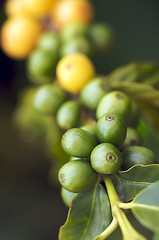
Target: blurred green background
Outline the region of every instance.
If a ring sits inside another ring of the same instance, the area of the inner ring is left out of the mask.
[[[0,239],[7,240],[50,240],[57,239],[58,231],[59,227],[64,223],[67,214],[67,210],[63,204],[60,195],[59,189],[48,183],[47,176],[50,166],[50,162],[46,157],[43,150],[43,146],[29,144],[22,141],[12,123],[13,112],[17,101],[17,97],[19,90],[30,84],[25,77],[25,61],[13,61],[6,56],[0,50]],[[106,56],[98,57],[94,59],[98,73],[106,74],[118,66],[138,60],[150,60],[159,62],[159,0],[136,0],[132,1],[124,0],[120,1],[114,0],[101,1],[95,0],[93,2],[95,9],[97,21],[104,21],[110,24],[114,27],[116,34],[116,42],[112,51]],[[0,7],[0,25],[5,19],[2,2]],[[151,146],[156,152],[159,142],[155,144],[151,139]],[[150,141],[145,142],[148,145]]]

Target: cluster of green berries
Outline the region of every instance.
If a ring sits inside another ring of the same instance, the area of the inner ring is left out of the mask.
[[[59,180],[62,186],[62,196],[65,202],[65,196],[70,199],[78,193],[84,191],[88,190],[95,185],[98,180],[104,175],[114,174],[119,170],[125,170],[137,164],[148,164],[155,163],[156,157],[154,153],[150,150],[141,146],[141,137],[137,129],[140,117],[140,112],[136,104],[123,92],[111,89],[107,82],[106,78],[99,77],[95,77],[95,71],[93,66],[89,59],[84,55],[80,54],[74,54],[61,59],[56,70],[57,80],[52,83],[44,83],[36,88],[24,99],[18,115],[18,121],[28,127],[27,123],[29,122],[29,128],[38,129],[38,125],[43,130],[42,134],[47,136],[51,128],[46,125],[52,123],[49,119],[56,119],[57,126],[65,132],[62,138],[62,146],[64,150],[70,157],[70,161],[62,166],[59,171]],[[44,76],[41,71],[37,76]],[[92,123],[88,123],[87,119],[91,119]],[[67,206],[71,203],[68,200]],[[43,56],[41,59],[45,62]],[[85,70],[85,64],[88,66]],[[47,42],[46,46],[50,46]],[[81,77],[76,81],[77,77]],[[23,117],[26,113],[26,118]]]
[[[129,163],[134,160],[127,160],[126,148],[132,145],[141,145],[141,138],[140,134],[137,130],[140,114],[137,106],[125,93],[118,91],[111,91],[108,86],[105,78],[98,77],[93,79],[84,86],[80,92],[79,98],[72,98],[63,90],[56,83],[52,84],[45,84],[27,92],[26,96],[23,100],[21,106],[16,113],[19,125],[30,127],[32,132],[40,130],[43,138],[47,128],[45,118],[55,116],[57,124],[64,131],[68,130],[65,134],[62,141],[62,145],[65,151],[71,156],[84,159],[89,159],[92,151],[92,165],[95,171],[104,174],[110,174],[118,169],[122,163],[123,169],[127,169],[136,163],[138,154],[135,158],[134,163]],[[116,151],[114,155],[110,156],[108,151],[108,158],[112,158],[112,161],[108,161],[113,170],[98,169],[99,159],[95,161],[98,151],[104,154],[104,149],[107,145],[108,150],[111,147]],[[87,119],[85,119],[85,112],[90,118],[90,114],[96,116],[97,121],[91,117],[91,121],[94,124],[87,123]],[[144,164],[145,160],[141,161],[143,157],[139,157],[140,161],[138,162]],[[114,163],[113,162],[114,156],[118,157]],[[151,157],[150,162],[147,159],[146,164],[151,163]],[[123,156],[121,162],[121,150]],[[130,148],[137,150],[134,146]]]
[[[137,129],[140,116],[138,107],[130,99],[125,93],[118,91],[112,91],[102,94],[101,95],[103,83],[99,78],[88,83],[81,91],[81,100],[88,108],[96,110],[97,123],[86,125],[79,128],[72,128],[65,132],[62,138],[62,146],[66,153],[70,155],[70,161],[63,165],[59,171],[58,177],[63,189],[61,193],[63,199],[67,206],[69,206],[73,198],[80,192],[87,191],[96,184],[99,178],[105,175],[113,174],[120,170],[125,170],[137,164],[151,164],[156,162],[156,155],[149,149],[141,146],[141,136]],[[96,88],[96,95],[91,95]]]
[[[25,121],[29,123],[35,131],[38,127],[42,130],[43,137],[47,129],[45,119],[54,117],[59,128],[65,132],[62,138],[62,146],[65,152],[70,156],[70,160],[61,167],[58,174],[60,182],[62,186],[61,194],[63,199],[68,207],[73,199],[79,192],[87,191],[96,184],[96,182],[106,174],[114,174],[119,170],[126,170],[137,164],[151,164],[156,162],[156,156],[152,151],[146,148],[141,146],[141,136],[137,129],[140,117],[140,112],[136,104],[124,93],[120,91],[112,91],[108,85],[106,78],[97,77],[90,80],[81,90],[78,95],[67,94],[56,82],[42,85],[29,92],[27,97],[23,99],[23,105],[27,106],[27,112],[25,108],[19,109],[20,115],[20,122],[23,118],[23,123],[25,126]],[[87,118],[92,120],[87,122]],[[23,116],[26,112],[26,117]]]
[[[113,29],[109,25],[101,23],[95,23],[89,26],[83,23],[73,23],[68,25],[59,33],[51,31],[46,31],[41,34],[37,42],[36,47],[29,56],[28,61],[27,68],[29,79],[34,83],[38,83],[38,84],[51,82],[53,73],[54,73],[57,62],[59,59],[67,55],[75,53],[81,53],[86,55],[90,57],[95,53],[100,53],[98,54],[106,53],[110,49],[114,39],[114,33]]]

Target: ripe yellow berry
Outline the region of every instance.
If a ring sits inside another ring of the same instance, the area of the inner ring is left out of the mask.
[[[4,52],[11,57],[15,58],[20,59],[27,57],[33,49],[41,31],[41,27],[39,23],[33,19],[30,18],[25,16],[16,16],[14,17],[10,17],[3,25],[1,31],[1,46]]]
[[[60,28],[62,28],[71,23],[75,22],[79,22],[88,24],[92,21],[93,17],[93,8],[91,2],[88,0],[59,0],[61,1],[57,1],[57,3],[51,12],[51,16],[53,24],[57,25]]]
[[[25,14],[30,15],[36,17],[41,17],[47,14],[52,7],[54,3],[54,0],[7,0],[6,3],[5,8],[7,15],[12,16],[10,15]]]
[[[8,16],[9,16],[21,13],[22,14],[24,13],[25,5],[25,1],[21,0],[7,0],[5,4],[5,11]]]
[[[81,90],[83,86],[93,78],[95,74],[95,70],[93,65],[89,58],[82,54],[78,53],[74,54],[72,54],[64,57],[60,60],[57,66],[56,72],[57,78],[62,88],[71,93],[77,93]]]

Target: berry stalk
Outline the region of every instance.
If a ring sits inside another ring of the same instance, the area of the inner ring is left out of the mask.
[[[120,201],[117,194],[111,179],[109,176],[106,176],[104,179],[105,183],[108,193],[112,210],[112,213],[113,217],[116,217],[118,223],[121,229],[123,236],[123,240],[146,240],[146,238],[137,232],[133,227],[127,218],[125,214],[121,208],[120,210],[119,204],[120,206]]]

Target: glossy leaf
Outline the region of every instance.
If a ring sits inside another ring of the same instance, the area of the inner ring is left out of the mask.
[[[74,239],[83,240],[92,240],[98,235],[110,224],[111,220],[110,204],[109,203],[108,197],[102,185],[96,185],[94,189],[90,191],[78,194],[78,195],[73,201],[72,207],[71,207],[69,211],[67,220],[65,224],[60,228],[59,236],[59,240],[76,240]]]
[[[149,122],[145,119],[143,117],[140,121],[138,128],[138,130],[140,133],[142,137],[142,143],[143,143],[142,145],[146,147],[151,149],[156,155],[159,156],[159,136],[157,136],[157,135],[154,128],[153,129],[152,124],[148,123]],[[157,162],[158,164],[159,162],[159,157],[158,157]]]
[[[155,127],[158,132],[157,133],[159,137],[159,120],[158,122],[159,116],[159,109],[158,107],[154,107],[153,105],[148,104],[148,101],[145,105],[143,102],[143,105],[140,105],[145,116],[149,121],[149,123]]]
[[[110,83],[115,82],[125,82],[123,81],[130,82],[140,82],[148,84],[155,87],[159,89],[159,65],[153,62],[134,62],[123,66],[116,69],[108,75],[108,80]]]
[[[144,101],[146,101],[151,105],[155,105],[153,106],[159,107],[159,91],[154,88],[151,86],[147,84],[142,83],[126,82],[115,82],[111,84],[111,87],[115,90],[119,90],[124,92],[128,94],[133,100],[138,102],[140,103],[144,103]]]
[[[159,227],[159,185],[159,181],[157,181],[145,189],[140,193],[136,196],[132,203],[132,207],[131,208],[134,215],[142,225],[149,229],[153,231],[158,231]]]
[[[114,179],[115,187],[119,196],[121,200],[126,201],[128,201],[132,199],[143,189],[156,181],[158,181],[159,179],[159,164],[153,164],[149,165],[136,165],[126,171],[119,171],[118,173],[114,174]]]

